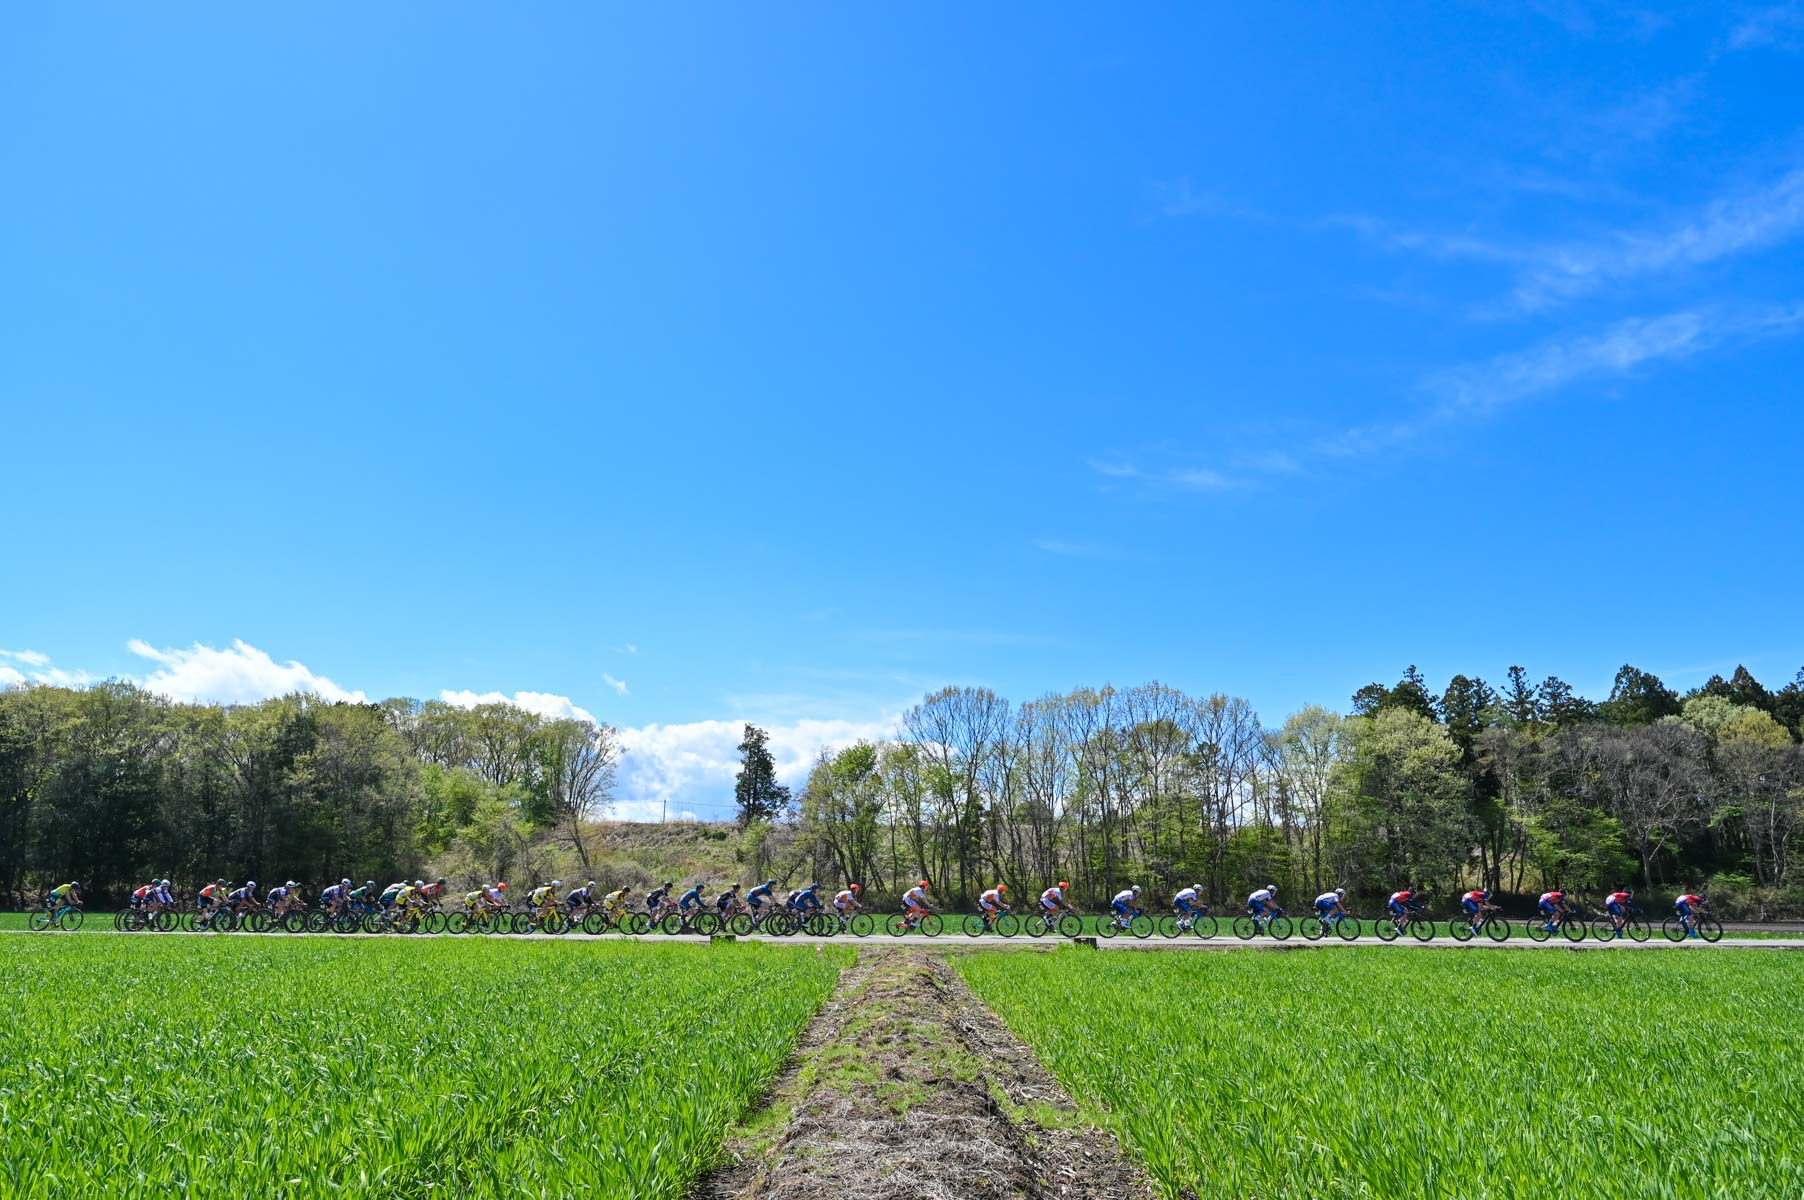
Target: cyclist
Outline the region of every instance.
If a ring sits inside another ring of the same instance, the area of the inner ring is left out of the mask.
[[[351,891],[348,897],[350,903],[360,907],[366,913],[372,910],[376,904],[378,895],[375,882],[370,880],[363,885]]]
[[[902,898],[902,903],[906,916],[907,924],[911,927],[918,924],[931,910],[928,895],[929,881],[921,878],[916,885],[905,892]]]
[[[1277,912],[1276,895],[1278,889],[1275,884],[1268,884],[1266,887],[1256,890],[1249,895],[1247,901],[1247,910],[1261,925]]]
[[[129,904],[132,909],[137,910],[144,909],[155,902],[155,895],[160,887],[160,880],[153,879],[145,885],[141,885],[132,892],[129,899]]]
[[[702,894],[705,885],[705,881],[699,881],[679,897],[676,909],[686,923],[704,908],[705,903]]]
[[[1497,911],[1499,906],[1489,903],[1491,892],[1487,889],[1470,889],[1461,896],[1461,906],[1471,926],[1476,929],[1481,925],[1489,913]]]
[[[861,887],[858,883],[850,883],[833,897],[833,906],[843,929],[851,916],[863,910],[860,901]]]
[[[563,886],[561,880],[555,879],[546,884],[536,887],[529,892],[528,899],[530,907],[534,910],[543,910],[558,903],[558,891]]]
[[[1630,888],[1612,892],[1605,899],[1605,908],[1611,917],[1615,933],[1621,934],[1629,919],[1629,907],[1635,892]]]
[[[1538,908],[1546,918],[1545,928],[1549,934],[1556,932],[1556,923],[1561,916],[1569,914],[1572,910],[1563,892],[1559,890],[1550,890],[1539,896]]]
[[[402,892],[408,889],[410,885],[404,880],[399,882],[392,883],[383,890],[379,899],[380,906],[384,909],[393,908]]]
[[[819,892],[822,886],[818,881],[791,893],[787,900],[788,907],[805,918],[820,911],[822,906]]]
[[[1208,913],[1210,906],[1202,902],[1202,885],[1193,885],[1177,892],[1173,899],[1173,907],[1180,915],[1180,928],[1190,929],[1198,916]]]
[[[267,894],[266,899],[272,914],[279,916],[296,907],[304,907],[303,902],[298,893],[299,884],[291,880],[282,885],[271,889]]]
[[[223,877],[212,883],[205,885],[197,895],[197,914],[204,915],[213,912],[223,901],[226,894],[231,888]]]
[[[237,915],[259,907],[256,893],[257,885],[255,880],[248,880],[246,884],[230,892],[226,899],[227,904]]]
[[[619,919],[625,915],[629,902],[630,893],[632,889],[624,885],[603,897],[603,905],[611,920],[618,924]]]
[[[1678,896],[1675,902],[1675,909],[1688,938],[1696,938],[1701,936],[1696,926],[1695,917],[1708,911],[1707,893],[1692,894],[1688,893]]]
[[[747,892],[745,899],[755,916],[759,915],[759,911],[765,903],[774,901],[773,888],[777,885],[777,881],[773,878],[753,887]]]
[[[670,894],[674,887],[674,881],[666,881],[664,884],[648,893],[645,898],[645,909],[655,923],[662,914],[664,907],[670,903]]]
[[[1411,902],[1417,893],[1416,889],[1407,887],[1393,893],[1387,903],[1387,910],[1393,922],[1400,931],[1407,923],[1411,914]]]
[[[1325,925],[1332,925],[1339,919],[1351,917],[1344,907],[1345,890],[1338,887],[1332,891],[1321,894],[1314,900],[1313,905],[1317,915]]]
[[[1139,885],[1133,885],[1118,893],[1111,899],[1111,909],[1117,923],[1125,928],[1134,917],[1140,914],[1138,903],[1140,889]]]
[[[464,904],[466,914],[474,914],[479,907],[494,913],[506,907],[505,891],[507,886],[503,881],[494,885],[482,887],[465,895]]]
[[[439,903],[445,892],[447,885],[447,880],[442,877],[438,877],[433,884],[422,884],[416,880],[416,888],[420,899],[435,905]]]
[[[82,885],[73,881],[53,888],[48,895],[46,905],[52,914],[48,929],[57,929],[64,913],[71,911],[80,911],[82,906]]]
[[[595,880],[589,880],[585,885],[571,890],[564,898],[564,904],[573,919],[579,910],[585,911],[599,902],[594,895],[594,889],[598,886]]]
[[[344,914],[350,898],[351,888],[351,881],[346,877],[339,884],[330,886],[322,891],[320,898],[322,909],[336,916]]]
[[[1005,883],[998,883],[996,886],[981,893],[979,900],[980,911],[985,921],[986,928],[993,928],[999,916],[1007,910],[1005,896],[1007,889]]]
[[[723,923],[735,915],[741,903],[738,893],[739,884],[732,882],[716,899],[715,904],[717,911]]]

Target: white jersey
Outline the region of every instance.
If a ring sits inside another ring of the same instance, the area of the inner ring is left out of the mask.
[[[1314,903],[1318,907],[1329,907],[1339,903],[1340,897],[1333,892],[1328,892],[1319,896]]]
[[[1268,904],[1273,902],[1274,895],[1271,889],[1261,889],[1252,893],[1248,898],[1248,904]]]
[[[1114,904],[1129,906],[1133,905],[1137,897],[1132,889],[1120,891],[1113,899]]]
[[[1174,903],[1186,903],[1195,904],[1201,901],[1197,889],[1193,887],[1188,887],[1175,894]]]
[[[1055,886],[1047,889],[1042,893],[1041,900],[1043,904],[1052,905],[1062,904],[1064,898],[1062,890]]]

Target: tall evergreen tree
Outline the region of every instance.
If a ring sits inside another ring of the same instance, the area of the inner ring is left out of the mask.
[[[790,805],[790,790],[777,781],[774,761],[768,749],[768,733],[761,728],[749,723],[744,726],[744,737],[738,748],[742,758],[742,766],[737,776],[735,791],[738,824],[743,828],[758,820],[770,820],[787,811]]]
[[[1617,672],[1610,698],[1599,707],[1599,715],[1611,723],[1625,728],[1652,724],[1664,717],[1678,714],[1682,707],[1680,697],[1656,676],[1625,663]]]
[[[1596,704],[1576,694],[1571,686],[1557,676],[1550,675],[1539,687],[1541,712],[1543,719],[1557,726],[1567,726],[1592,719],[1596,714]]]
[[[1508,683],[1504,686],[1500,700],[1502,711],[1516,725],[1526,727],[1536,722],[1541,716],[1538,691],[1529,683],[1526,671],[1520,665],[1512,665],[1508,670]]]

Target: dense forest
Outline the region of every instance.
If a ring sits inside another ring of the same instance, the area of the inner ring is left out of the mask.
[[[1198,881],[1217,899],[1275,880],[1293,896],[1341,884],[1363,898],[1412,881],[1440,894],[1473,881],[1516,895],[1556,886],[1584,893],[1625,884],[1655,889],[1709,886],[1723,911],[1759,917],[1804,914],[1804,879],[1792,869],[1804,806],[1804,675],[1770,691],[1743,668],[1681,696],[1652,675],[1624,665],[1607,699],[1593,703],[1555,677],[1536,685],[1516,666],[1498,688],[1461,674],[1436,693],[1412,666],[1396,684],[1360,688],[1345,716],[1313,705],[1268,728],[1245,701],[1219,694],[1198,698],[1159,684],[1077,691],[1012,705],[984,688],[946,688],[906,712],[896,738],[824,752],[793,800],[772,775],[761,731],[748,727],[739,789],[743,871],[861,881],[881,901],[923,874],[955,906],[998,878],[1020,892],[1065,877],[1087,904],[1132,881],[1159,891]],[[570,864],[605,871],[590,824],[607,810],[618,752],[614,729],[581,721],[545,719],[501,703],[470,708],[400,699],[359,706],[297,695],[231,708],[175,703],[120,681],[79,689],[24,685],[0,691],[0,890],[21,893],[74,876],[113,892],[154,871],[188,883],[216,873],[313,880],[443,871],[461,882]]]

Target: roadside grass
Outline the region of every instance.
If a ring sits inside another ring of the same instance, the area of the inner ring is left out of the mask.
[[[251,937],[33,937],[0,938],[0,1003],[22,1017],[0,1028],[0,1195],[33,1197],[210,1195],[407,1197],[602,1196],[681,1198],[715,1151],[724,1127],[763,1092],[852,954],[841,948],[499,941]],[[744,1020],[752,996],[758,1020]]]
[[[1804,1017],[1796,1003],[1804,955],[1612,954],[1398,955],[1354,949],[1335,954],[1220,955],[970,954],[954,959],[959,971],[1080,1101],[1095,1107],[1143,1160],[1164,1195],[1253,1200],[1353,1200],[1357,1197],[1450,1197],[1479,1200],[1580,1196],[1728,1200],[1804,1196]]]

